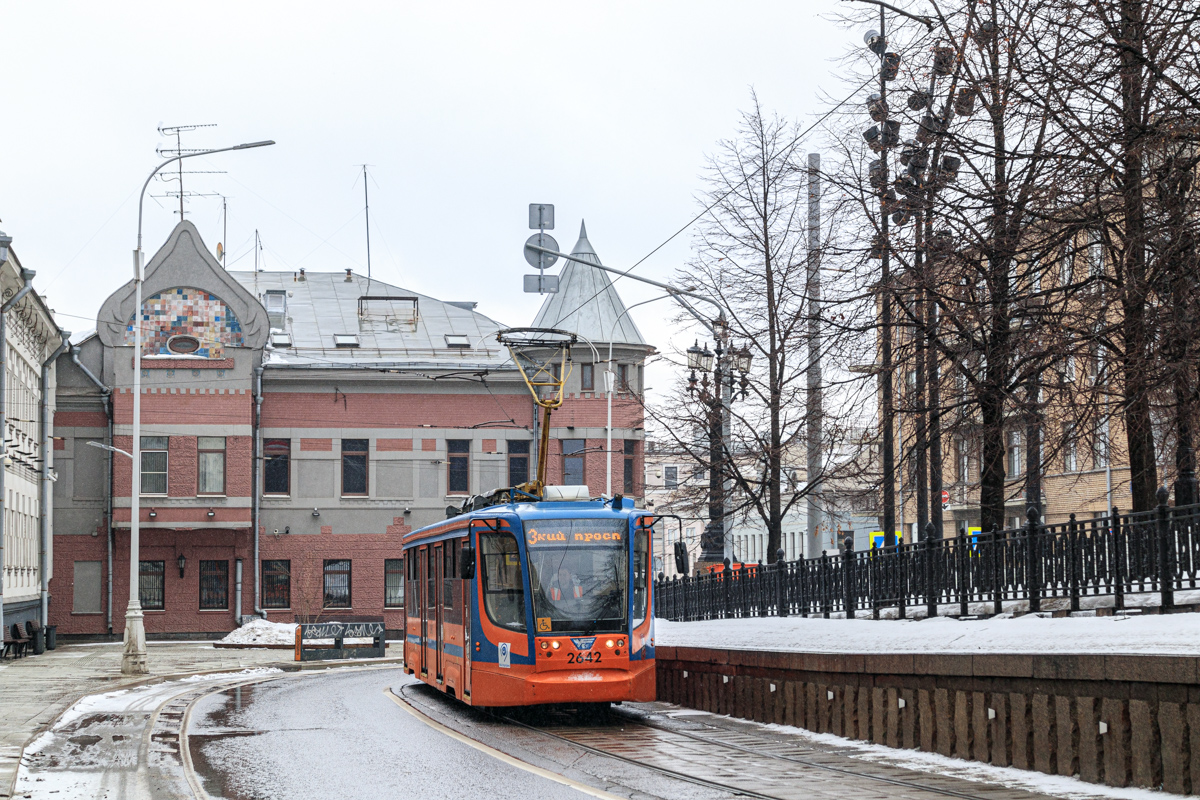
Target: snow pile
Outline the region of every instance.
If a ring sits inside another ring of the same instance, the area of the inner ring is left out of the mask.
[[[889,620],[776,617],[687,622],[655,621],[657,645],[821,653],[862,653],[1145,654],[1200,656],[1200,612],[1168,615],[1052,618],[1035,614],[1020,616],[1002,615],[986,619],[964,620],[942,617],[920,620]]]
[[[263,619],[254,619],[244,624],[219,641],[222,643],[252,645],[294,645],[297,625],[293,623],[273,622]]]

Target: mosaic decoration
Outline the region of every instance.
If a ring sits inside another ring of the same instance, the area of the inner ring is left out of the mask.
[[[243,346],[243,335],[240,323],[224,302],[215,295],[195,288],[181,287],[158,293],[144,300],[142,309],[143,329],[143,355],[178,355],[169,349],[168,342],[172,336],[192,336],[199,340],[200,347],[189,355],[207,358],[223,358],[225,346]],[[130,319],[125,334],[125,344],[133,344],[133,319]]]

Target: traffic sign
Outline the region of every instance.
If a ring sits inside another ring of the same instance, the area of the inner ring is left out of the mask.
[[[950,494],[948,490],[942,490],[941,494],[942,506],[943,510],[948,510],[950,503]]]
[[[551,235],[543,232],[539,232],[529,237],[523,250],[527,262],[535,268],[544,269],[551,267],[556,263],[558,257],[532,249],[531,245],[555,251],[559,251],[559,245]]]
[[[532,230],[553,230],[555,226],[554,223],[554,204],[538,204],[534,203],[529,205],[529,228]]]

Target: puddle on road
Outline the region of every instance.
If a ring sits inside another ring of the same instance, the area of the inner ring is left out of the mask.
[[[248,707],[254,696],[257,684],[232,688],[206,697],[199,701],[193,709],[188,733],[188,748],[195,774],[200,777],[205,792],[215,800],[256,800],[255,796],[241,794],[227,784],[225,774],[212,763],[206,754],[214,744],[226,739],[260,735],[263,731],[243,728],[240,722],[243,710]]]

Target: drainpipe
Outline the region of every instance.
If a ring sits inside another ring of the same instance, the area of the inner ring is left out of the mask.
[[[113,501],[111,486],[114,453],[110,449],[107,453],[108,459],[108,474],[110,478],[110,484],[106,492],[107,500],[106,533],[107,558],[106,615],[106,629],[108,636],[113,634],[112,615],[113,573],[113,529],[112,525]],[[73,362],[101,392],[104,409],[108,422],[108,444],[112,445],[113,435],[113,419],[111,411],[111,388],[106,385],[80,361],[78,348],[71,346],[71,357]]]
[[[235,560],[235,607],[236,611],[235,618],[235,622],[240,626],[242,619],[242,595],[243,573],[243,560],[239,558]]]
[[[0,307],[0,631],[4,631],[3,594],[3,577],[5,569],[4,547],[5,493],[5,480],[7,468],[3,462],[7,460],[5,438],[7,429],[6,408],[6,382],[7,362],[6,317],[7,311],[32,290],[32,281],[36,271],[21,268],[21,277],[25,283],[18,292]],[[11,238],[0,234],[0,254],[4,255],[0,261],[0,265],[8,259],[8,248]]]
[[[49,556],[51,548],[49,507],[51,503],[49,470],[52,452],[48,423],[49,407],[48,376],[49,368],[69,346],[70,332],[60,330],[61,342],[58,348],[42,363],[40,376],[41,408],[39,423],[39,438],[42,462],[39,498],[39,521],[40,531],[39,554],[39,565],[41,608],[41,622],[44,629],[48,625],[49,582]]]
[[[260,603],[261,570],[260,547],[260,500],[261,492],[259,484],[261,472],[260,464],[262,449],[261,434],[262,385],[263,365],[255,366],[255,413],[253,421],[252,500],[252,517],[254,548],[254,613],[265,620],[266,614],[262,609]]]

